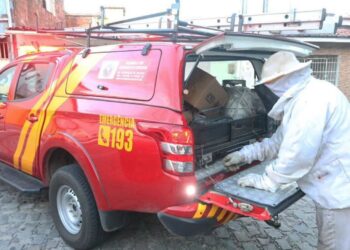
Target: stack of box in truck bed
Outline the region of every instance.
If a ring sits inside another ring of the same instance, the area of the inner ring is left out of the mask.
[[[237,115],[232,115],[238,112],[232,112],[232,108],[239,108],[240,97],[232,94],[236,88],[240,88],[235,92],[247,94],[244,99],[245,102],[249,102],[255,94],[249,89],[243,87],[231,87],[227,89],[220,85],[216,79],[208,73],[196,67],[189,78],[187,87],[188,93],[184,97],[185,101],[192,106],[192,112],[187,111],[185,114],[193,130],[195,140],[197,160],[197,164],[201,165],[206,164],[222,157],[229,152],[242,146],[247,144],[253,140],[266,134],[267,130],[267,118],[265,113],[260,110],[259,112],[251,111],[247,112],[247,117],[240,115],[241,119],[237,119]],[[246,105],[251,109],[254,105]],[[231,100],[233,97],[239,100]],[[208,158],[204,162],[203,158]]]
[[[187,91],[188,89],[188,94],[184,96],[185,101],[192,105],[195,108],[200,111],[216,107],[223,107],[228,101],[228,95],[216,79],[216,78],[211,75],[203,70],[199,68],[195,68],[188,80]]]

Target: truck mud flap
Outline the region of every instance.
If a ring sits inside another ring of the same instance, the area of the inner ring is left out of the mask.
[[[274,193],[249,187],[240,187],[237,182],[239,178],[250,173],[263,174],[268,163],[269,162],[264,162],[240,172],[215,184],[211,190],[203,195],[200,199],[203,202],[216,205],[229,211],[260,220],[267,221],[271,220],[281,212],[286,209],[305,195],[298,187],[296,183],[285,185],[275,192]]]

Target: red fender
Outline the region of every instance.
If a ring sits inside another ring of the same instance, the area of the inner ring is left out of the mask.
[[[86,150],[81,143],[72,136],[63,132],[59,132],[49,137],[42,145],[40,150],[40,154],[39,169],[40,175],[47,184],[46,174],[47,166],[47,158],[50,154],[51,150],[59,148],[63,149],[71,154],[77,162],[82,169],[84,173],[88,180],[90,186],[94,195],[97,206],[99,210],[109,210],[110,206],[103,186],[100,180],[98,171],[94,163],[90,157]]]

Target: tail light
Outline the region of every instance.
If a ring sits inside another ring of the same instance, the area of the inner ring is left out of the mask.
[[[178,144],[165,142],[161,142],[161,148],[164,153],[176,155],[192,155],[193,153],[192,146],[190,145]]]
[[[184,126],[163,124],[157,123],[153,123],[139,122],[137,125],[139,130],[143,133],[148,135],[154,138],[158,142],[162,157],[164,170],[170,173],[177,175],[186,175],[193,174],[194,170],[193,142],[193,137],[192,132],[190,128]]]

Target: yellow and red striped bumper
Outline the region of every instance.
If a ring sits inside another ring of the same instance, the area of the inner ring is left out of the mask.
[[[170,207],[158,213],[158,217],[163,225],[172,233],[176,235],[185,236],[191,236],[199,234],[203,234],[207,233],[211,231],[215,228],[219,226],[227,223],[231,220],[237,219],[240,215],[226,210],[214,205],[197,202],[195,203],[187,204],[182,206]]]
[[[192,218],[194,219],[209,218],[215,218],[218,224],[225,224],[229,222],[231,220],[233,220],[239,217],[239,215],[226,210],[219,207],[211,204],[197,203],[197,208],[195,213]]]

